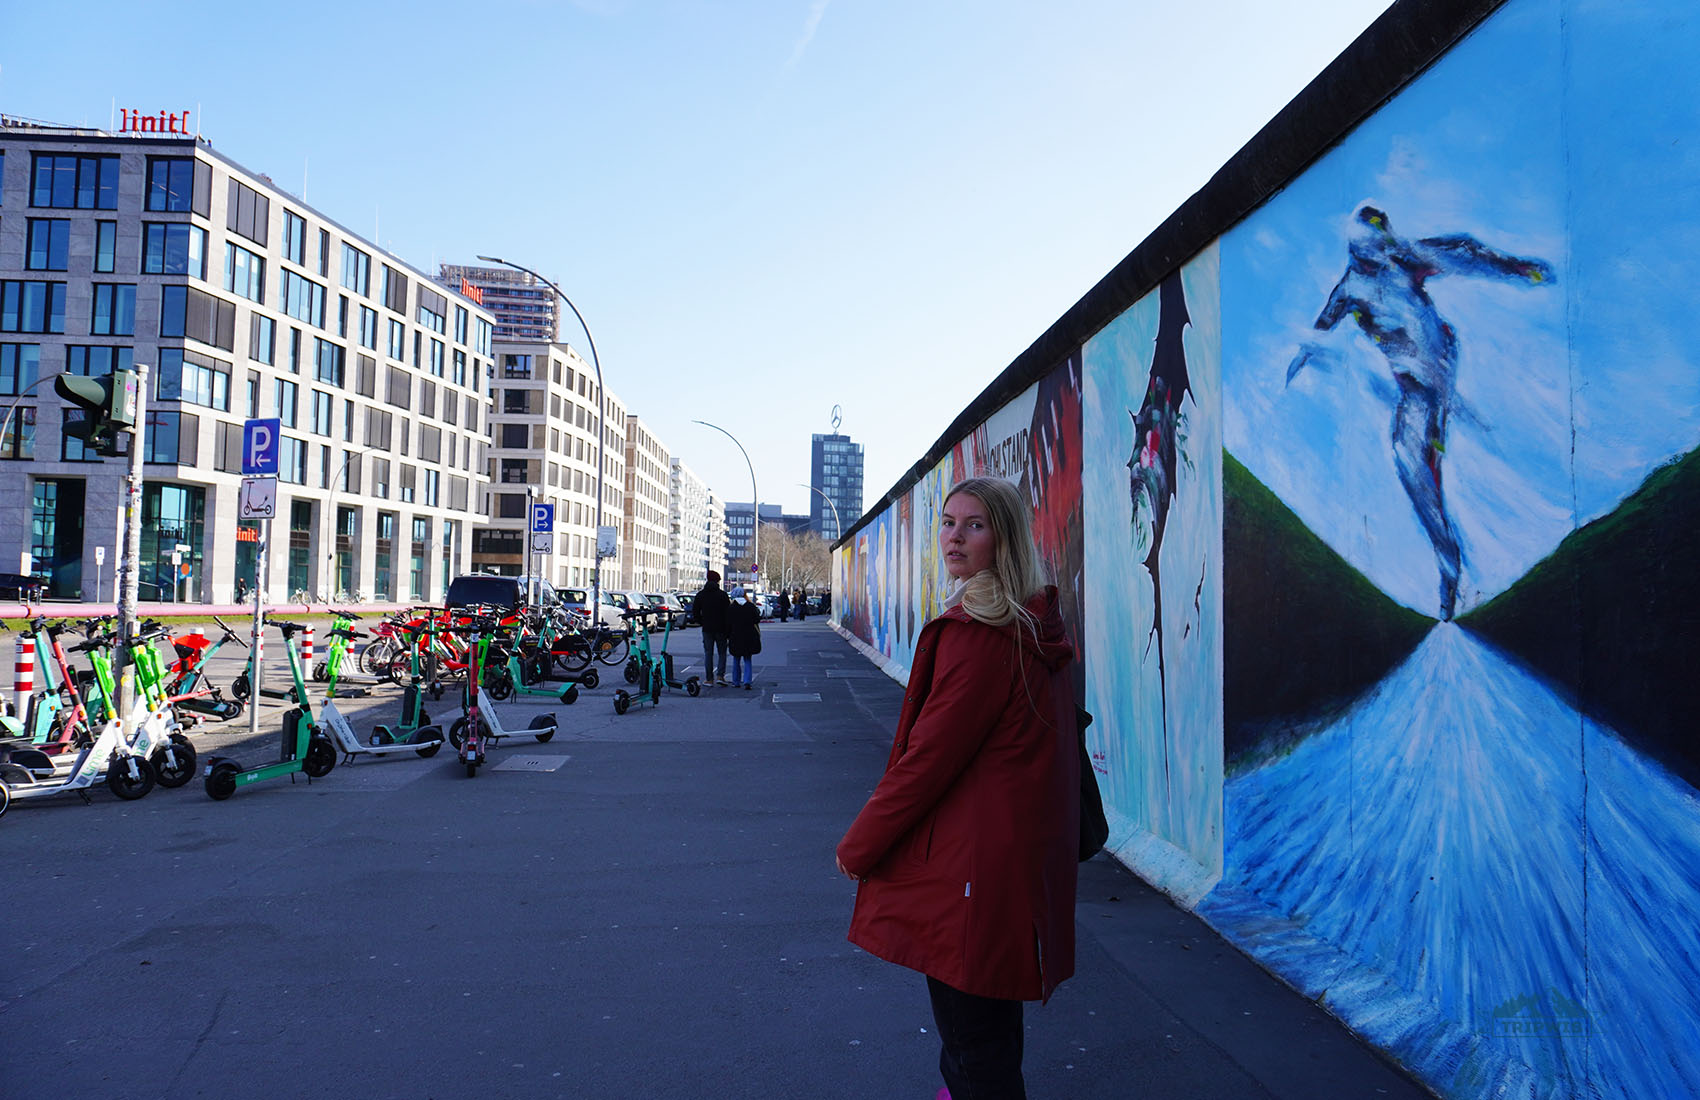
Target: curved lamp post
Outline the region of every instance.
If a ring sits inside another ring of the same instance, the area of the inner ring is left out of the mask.
[[[596,505],[597,539],[602,525],[606,460],[605,390],[593,335],[578,308],[554,283],[532,270],[516,263],[492,256],[479,255],[476,259],[509,267],[532,276],[549,287],[571,309],[585,333],[597,379],[598,407],[597,413],[598,461]],[[602,622],[600,599],[600,546],[597,544],[594,554],[592,601],[588,610],[593,628],[599,627]]]
[[[834,517],[835,527],[834,541],[842,536],[842,524],[834,501],[823,491],[811,485],[804,483],[796,483],[801,487],[806,488],[820,496],[828,503]]]
[[[727,430],[717,425],[702,420],[694,420],[695,423],[712,428],[724,434],[737,445],[746,462],[750,472],[752,484],[753,527],[752,532],[752,561],[757,567],[759,577],[759,497],[753,465],[741,443]]]

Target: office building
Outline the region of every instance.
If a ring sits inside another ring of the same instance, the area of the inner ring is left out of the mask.
[[[503,267],[487,267],[441,264],[439,268],[439,281],[478,302],[495,318],[494,340],[499,343],[551,343],[558,340],[559,300],[554,291],[530,274]]]
[[[51,377],[63,372],[94,376],[147,364],[139,592],[143,600],[229,601],[239,579],[251,586],[261,532],[270,528],[268,572],[258,580],[268,599],[438,600],[450,576],[465,569],[485,479],[485,378],[492,361],[493,315],[279,187],[187,134],[123,135],[0,118],[0,399],[20,399],[0,442],[0,461],[13,476],[0,478],[0,560],[17,562],[25,551],[55,598],[112,598],[127,459],[99,457],[67,429],[82,423],[82,412],[53,393]],[[239,518],[244,420],[276,417],[281,423],[275,519]]]
[[[666,448],[638,416],[627,415],[625,438],[625,489],[621,529],[620,552],[626,587],[647,593],[661,591],[669,586],[669,551],[671,459]]]
[[[726,538],[723,503],[691,469],[676,456],[671,459],[670,479],[668,562],[670,589],[690,594],[699,590],[706,581],[707,571],[713,570],[725,576]]]
[[[751,554],[754,540],[754,508],[749,502],[733,502],[725,505],[726,543],[726,554],[728,566],[747,582],[750,577]],[[763,504],[760,508],[760,518],[763,526],[774,525],[795,534],[810,530],[811,519],[807,515],[783,513],[780,504]]]
[[[837,541],[845,526],[854,524],[860,517],[863,505],[863,445],[854,443],[846,434],[815,434],[811,438],[811,487],[810,516],[811,528],[829,541]]]
[[[603,457],[602,525],[617,526],[624,512],[627,415],[622,401],[612,391],[606,394],[607,417],[600,451],[598,441],[598,387],[593,368],[565,343],[496,344],[492,393],[488,523],[474,536],[473,563],[478,569],[508,575],[534,573],[561,587],[590,587],[596,567],[597,463]],[[528,558],[529,503],[553,504],[553,535],[540,541],[548,550]],[[627,587],[618,557],[602,562],[601,585],[605,588]]]

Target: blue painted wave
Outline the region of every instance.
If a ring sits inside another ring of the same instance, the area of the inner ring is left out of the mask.
[[[1280,759],[1226,783],[1225,876],[1199,912],[1302,990],[1312,994],[1447,1095],[1676,1097],[1700,1095],[1700,805],[1694,791],[1565,703],[1537,678],[1456,625],[1443,624],[1345,718]]]

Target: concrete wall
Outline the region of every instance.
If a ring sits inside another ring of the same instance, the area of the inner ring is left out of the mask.
[[[933,549],[933,517],[949,483],[970,473],[997,472],[1029,489],[1083,658],[1082,700],[1098,719],[1088,736],[1120,858],[1450,1097],[1700,1095],[1700,750],[1694,742],[1700,614],[1689,542],[1700,521],[1700,339],[1690,318],[1700,275],[1700,89],[1690,60],[1700,48],[1700,14],[1677,0],[1513,0],[1507,3],[1399,3],[1201,192],[1018,359],[839,546],[834,608],[842,627],[901,679],[919,626],[936,610],[946,581]]]

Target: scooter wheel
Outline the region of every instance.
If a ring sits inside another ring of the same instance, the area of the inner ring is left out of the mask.
[[[337,759],[337,752],[328,739],[315,737],[310,740],[302,760],[302,770],[311,778],[321,778],[331,772],[335,766]]]
[[[226,800],[234,794],[237,786],[236,778],[241,769],[233,761],[222,761],[214,764],[203,785],[209,797],[217,801]]]
[[[497,670],[484,677],[483,685],[493,700],[498,701],[504,701],[513,694],[514,686],[512,678],[505,670]]]
[[[455,720],[451,725],[448,732],[449,741],[458,752],[465,740],[466,720],[463,716]]]
[[[555,735],[557,724],[552,715],[536,715],[530,721],[528,728],[534,733],[535,739],[539,742],[547,742]]]
[[[144,758],[123,758],[114,760],[107,771],[106,782],[110,790],[119,798],[125,800],[134,800],[145,796],[155,785],[156,778],[152,765]]]
[[[695,677],[691,677],[686,682],[686,690],[689,697],[699,697],[701,690],[700,681]]]
[[[467,778],[475,778],[478,770],[478,762],[474,759],[469,759],[465,762]]]
[[[551,664],[548,654],[539,653],[525,660],[522,664],[522,680],[528,686],[542,683],[549,679]]]
[[[197,751],[187,739],[178,734],[171,737],[172,744],[169,750],[163,746],[152,755],[151,760],[159,785],[168,789],[180,788],[192,779],[197,769]]]
[[[321,661],[315,664],[312,670],[312,677],[315,682],[324,682],[328,680],[328,666],[327,662]]]
[[[241,699],[233,699],[226,701],[221,701],[222,706],[227,708],[228,712],[220,716],[222,721],[230,721],[240,717],[245,712],[245,702]]]
[[[592,690],[596,688],[599,684],[599,675],[595,668],[587,668],[580,678],[580,683],[585,689]]]
[[[624,677],[627,683],[637,683],[641,675],[641,668],[640,663],[635,657],[627,662],[624,668]]]
[[[3,815],[9,805],[11,798],[9,785],[4,780],[0,780],[0,815]]]
[[[617,715],[622,715],[626,713],[629,707],[631,696],[623,689],[617,691],[613,700],[614,710]]]
[[[561,696],[562,701],[569,705],[575,703],[580,693],[579,688],[577,684],[571,684],[563,692]]]
[[[251,697],[251,685],[249,676],[245,673],[238,676],[232,683],[232,693],[235,700],[246,703]]]
[[[422,746],[415,749],[417,755],[422,758],[428,758],[435,755],[440,749],[442,742],[442,731],[436,727],[422,727],[415,730],[412,736],[411,743]]]

